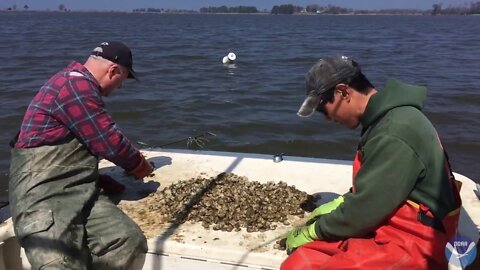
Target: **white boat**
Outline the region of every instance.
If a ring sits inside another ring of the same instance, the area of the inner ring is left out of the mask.
[[[273,156],[267,155],[223,152],[162,149],[151,149],[144,152],[147,158],[156,164],[155,176],[147,177],[144,182],[136,181],[124,174],[123,170],[104,160],[100,161],[100,173],[107,174],[127,185],[127,191],[122,196],[121,205],[129,205],[142,204],[142,197],[157,188],[159,190],[179,180],[186,180],[200,176],[211,177],[223,172],[231,172],[237,175],[246,177],[250,180],[259,182],[282,181],[310,194],[316,193],[321,195],[320,203],[331,200],[333,195],[345,193],[351,187],[352,162],[338,160],[285,156],[281,159],[274,160]],[[160,269],[208,269],[215,270],[238,269],[278,269],[281,263],[287,256],[284,251],[273,248],[274,242],[292,227],[281,224],[274,230],[250,233],[245,230],[228,232],[205,229],[199,224],[187,222],[177,227],[169,225],[159,229],[156,235],[148,239],[148,252],[145,258],[139,258],[139,269],[147,270]],[[463,205],[458,233],[478,242],[479,236],[478,225],[480,225],[480,201],[475,194],[476,185],[472,180],[455,172],[455,177],[463,183],[461,194]],[[14,235],[11,218],[0,224],[0,270],[11,270],[30,269],[28,262]],[[461,269],[452,264],[449,269]]]

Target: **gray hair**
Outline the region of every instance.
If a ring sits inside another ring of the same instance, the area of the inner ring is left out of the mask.
[[[115,64],[115,63],[111,61],[100,56],[92,55],[90,55],[88,59],[88,60],[92,60],[98,63],[102,63],[106,66],[108,65]]]

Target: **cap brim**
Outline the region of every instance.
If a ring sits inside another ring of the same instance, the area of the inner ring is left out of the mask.
[[[297,113],[298,116],[303,117],[309,117],[315,113],[316,109],[320,103],[321,101],[321,96],[317,95],[310,95],[306,97],[299,110]]]
[[[138,78],[138,74],[132,69],[129,70],[128,78],[130,78],[134,79],[138,81],[139,80]]]

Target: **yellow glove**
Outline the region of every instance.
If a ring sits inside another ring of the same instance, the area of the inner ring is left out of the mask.
[[[315,223],[302,227],[294,229],[287,234],[286,241],[286,246],[287,254],[289,254],[293,252],[298,247],[311,242],[318,239],[318,238],[315,231]]]
[[[313,222],[319,217],[322,215],[328,214],[334,210],[344,202],[344,196],[340,196],[335,199],[329,202],[323,204],[319,206],[313,211],[310,214],[308,218],[307,224],[311,224]]]

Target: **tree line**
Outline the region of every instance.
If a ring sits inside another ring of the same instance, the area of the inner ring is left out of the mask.
[[[273,6],[270,12],[264,11],[268,13],[275,14],[329,14],[333,15],[342,14],[394,14],[398,15],[405,14],[440,15],[463,15],[480,14],[480,1],[471,3],[469,7],[454,7],[442,8],[442,4],[434,4],[431,10],[405,9],[393,9],[371,10],[356,10],[332,5],[322,6],[314,4],[304,7],[291,4],[277,5]],[[200,8],[200,13],[257,13],[259,12],[255,6],[243,6],[233,7],[221,6],[219,7],[204,7]]]
[[[173,9],[155,8],[140,8],[136,9],[132,9],[134,10],[131,12],[138,13],[174,13],[178,14],[179,13],[185,14],[190,13],[199,13],[197,12],[192,10],[178,9]]]
[[[241,6],[233,7],[221,6],[219,7],[204,7],[200,8],[200,12],[203,13],[258,13],[257,7],[253,6]]]
[[[70,10],[66,8],[64,4],[60,4],[58,7],[58,10],[61,11],[70,11]],[[15,3],[13,6],[6,8],[7,11],[17,11],[17,6]],[[23,10],[28,11],[30,8],[26,3],[23,7]]]
[[[442,8],[442,4],[434,4],[432,7],[432,15],[465,15],[480,14],[480,1],[476,2],[471,3],[469,7],[452,7]]]
[[[277,5],[273,6],[270,13],[273,14],[296,14],[300,13],[309,14],[360,14],[402,14],[445,15],[463,15],[480,14],[480,1],[469,4],[471,6],[459,7],[454,7],[442,8],[442,4],[434,4],[431,10],[405,9],[393,9],[371,10],[355,10],[332,5],[322,6],[314,4],[305,7],[292,5],[293,4]]]

